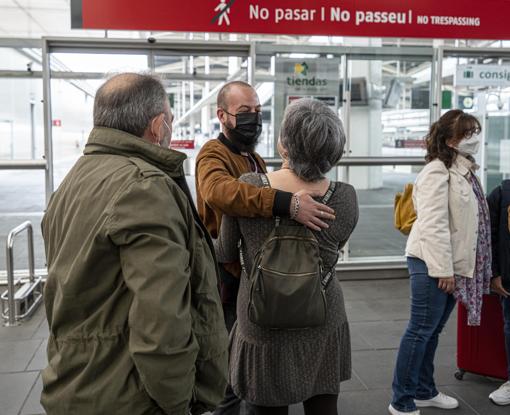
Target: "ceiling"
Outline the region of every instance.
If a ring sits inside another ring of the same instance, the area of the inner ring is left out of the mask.
[[[57,35],[68,34],[70,31],[70,0],[0,0],[0,35],[12,37],[37,37],[49,35]]]

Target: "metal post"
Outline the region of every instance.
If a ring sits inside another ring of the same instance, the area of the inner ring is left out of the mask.
[[[12,246],[14,236],[12,232],[8,236],[6,247],[7,274],[8,292],[8,321],[5,326],[15,326],[19,324],[16,320],[15,313],[15,303],[14,298],[15,294],[14,273],[14,260]]]
[[[35,104],[32,100],[30,103],[30,112],[31,132],[31,159],[34,160],[35,158],[36,147],[35,142]]]
[[[194,81],[192,79],[189,83],[189,93],[190,97],[189,101],[190,107],[191,109],[195,105],[195,101],[194,97],[195,93]],[[195,117],[193,113],[189,118],[190,126],[190,135],[188,138],[195,140]],[[195,72],[194,62],[194,58],[193,56],[189,56],[189,73],[192,74]]]
[[[343,64],[343,84],[342,82],[343,96],[342,111],[344,127],[346,135],[346,141],[344,153],[349,157],[351,156],[351,134],[350,129],[351,107],[351,90],[349,80],[349,59],[346,54],[342,56]],[[350,178],[350,171],[349,166],[346,166],[344,170],[343,180],[348,183]]]
[[[434,49],[431,65],[431,86],[429,92],[429,111],[430,109],[429,118],[429,122],[431,126],[435,120],[434,107],[430,104],[434,102],[435,96],[435,92],[437,85],[436,74],[437,72],[436,63],[438,52],[437,54],[437,49]]]
[[[151,73],[154,74],[156,73],[155,66],[156,68],[155,61],[154,51],[152,49],[149,51],[148,58],[148,66]]]
[[[251,43],[250,48],[250,54],[248,60],[248,83],[253,86],[255,86],[255,82],[256,82],[255,78],[256,64],[256,47],[255,43]]]
[[[50,49],[47,39],[43,39],[42,55],[43,85],[44,118],[44,133],[45,143],[44,143],[46,166],[45,174],[46,198],[46,205],[48,204],[54,189],[53,164],[53,151],[52,128],[51,92],[51,82]]]
[[[14,250],[13,251],[15,237],[23,231],[27,229],[28,236],[27,234],[29,261],[29,277],[30,283],[34,283],[35,279],[34,243],[33,242],[33,228],[30,221],[26,221],[14,229],[8,234],[6,246],[7,272],[8,294],[8,319],[7,326],[13,326],[20,325],[16,318],[15,301]]]
[[[10,123],[10,156],[11,160],[14,160],[14,151],[15,153],[14,144],[14,126],[13,128],[14,121],[11,120]]]
[[[487,189],[487,143],[488,139],[487,134],[488,114],[487,107],[489,99],[489,94],[484,91],[480,91],[478,95],[478,111],[482,129],[481,138],[482,143],[481,148],[480,162],[481,166],[480,171],[480,180],[484,189]]]
[[[436,76],[435,95],[433,103],[433,107],[434,115],[433,122],[439,119],[441,115],[442,105],[442,83],[443,61],[444,52],[442,46],[439,46],[436,53]]]
[[[351,155],[351,133],[350,129],[351,109],[351,88],[349,76],[350,76],[349,65],[349,58],[347,54],[342,55],[343,67],[343,81],[342,85],[343,91],[343,99],[342,108],[344,127],[346,134],[346,143],[344,152],[349,158]],[[349,241],[347,241],[342,250],[341,262],[347,262],[349,259]],[[344,174],[343,181],[349,184],[350,178],[350,166],[346,166],[344,169]],[[338,175],[338,166],[337,168],[337,177]]]
[[[33,228],[31,222],[25,222],[27,231],[28,258],[29,266],[29,277],[30,283],[35,283],[35,260],[34,251]]]

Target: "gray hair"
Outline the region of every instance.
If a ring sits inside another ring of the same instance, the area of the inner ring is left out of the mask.
[[[124,131],[142,138],[152,118],[166,112],[167,94],[159,78],[147,74],[125,73],[113,77],[103,84],[97,91],[94,104],[93,118],[95,127],[105,127]]]
[[[341,120],[329,106],[317,100],[305,98],[292,102],[286,109],[280,132],[281,145],[288,151],[289,165],[300,178],[308,182],[318,181],[335,166],[342,156],[346,138]]]

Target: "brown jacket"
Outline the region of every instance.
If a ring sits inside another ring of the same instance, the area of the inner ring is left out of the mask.
[[[203,222],[213,238],[217,238],[223,215],[239,217],[256,217],[289,216],[292,194],[268,188],[259,188],[236,180],[244,174],[252,172],[248,158],[240,153],[241,152],[221,133],[218,139],[211,140],[203,146],[197,158],[196,165],[196,183],[198,212]],[[258,154],[252,153],[258,162],[259,166],[265,173],[266,169],[264,161]],[[236,267],[227,267],[231,273],[238,276],[240,268]]]
[[[203,146],[197,158],[196,167],[196,178],[197,200],[199,215],[213,238],[217,238],[223,215],[247,217],[258,217],[289,216],[291,193],[277,191],[269,188],[259,188],[237,180],[241,175],[252,172],[248,160],[222,133],[219,138],[208,142]],[[266,172],[266,167],[264,161],[257,153],[253,153],[259,165]]]

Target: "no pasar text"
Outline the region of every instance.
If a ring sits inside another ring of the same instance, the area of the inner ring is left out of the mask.
[[[275,22],[278,23],[281,21],[313,21],[318,10],[312,9],[293,9],[289,8],[287,9],[277,8],[275,11]]]

